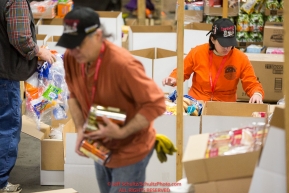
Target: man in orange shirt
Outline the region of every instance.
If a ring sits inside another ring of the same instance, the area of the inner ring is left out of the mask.
[[[233,47],[237,45],[235,34],[236,30],[235,25],[228,19],[223,18],[214,22],[209,39],[209,43],[197,46],[189,52],[184,61],[184,79],[188,80],[193,72],[192,85],[188,94],[197,100],[214,101],[235,102],[237,98],[236,91],[239,80],[241,80],[242,84],[244,90],[250,98],[249,103],[262,103],[264,92],[262,86],[259,81],[258,81],[253,68],[247,56],[243,52]],[[163,85],[176,86],[177,69],[175,69],[169,76],[163,80]]]
[[[71,114],[78,132],[78,136],[76,144],[76,152],[83,157],[84,155],[79,149],[83,139],[100,140],[104,138],[109,140],[102,141],[104,146],[112,152],[109,162],[104,165],[95,163],[96,172],[99,188],[102,193],[114,193],[119,192],[121,187],[123,191],[135,188],[134,191],[141,192],[145,178],[146,167],[152,154],[154,148],[156,137],[156,133],[153,127],[153,120],[165,112],[165,102],[163,93],[153,80],[146,76],[143,65],[131,55],[128,51],[113,44],[105,39],[107,36],[101,28],[99,17],[95,11],[86,7],[80,7],[74,9],[65,16],[64,21],[64,31],[57,45],[67,48],[64,57],[65,76],[70,93],[69,106]],[[86,134],[83,133],[83,126],[88,116],[89,111],[92,104],[121,109],[126,113],[125,125],[121,127],[111,121],[107,118],[103,117],[105,125],[99,124],[99,130]]]

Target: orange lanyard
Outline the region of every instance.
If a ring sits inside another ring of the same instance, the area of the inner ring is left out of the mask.
[[[215,78],[213,82],[212,77],[212,66],[213,60],[212,62],[213,58],[213,51],[210,51],[210,63],[209,61],[210,70],[209,77],[211,88],[212,93],[211,100],[212,101],[214,93],[216,86],[216,84],[220,74],[221,74],[222,69],[223,71],[224,64],[225,64],[227,59],[227,55],[223,57],[222,61],[217,73]]]
[[[94,76],[94,86],[92,87],[92,91],[91,104],[88,104],[88,108],[90,108],[90,107],[93,103],[96,91],[96,82],[98,78],[99,70],[100,66],[102,62],[103,56],[105,49],[105,45],[106,44],[102,43],[101,49],[98,57],[96,61],[96,65],[95,69],[96,68]],[[86,81],[85,64],[82,64],[82,75],[85,81]]]

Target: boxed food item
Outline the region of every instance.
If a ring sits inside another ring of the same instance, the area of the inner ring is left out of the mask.
[[[120,110],[121,109],[110,107],[105,107],[97,105],[93,105],[90,109],[87,120],[84,126],[84,133],[88,133],[90,132],[99,130],[99,124],[105,124],[102,117],[105,116],[113,122],[121,126],[124,125],[126,117],[125,113]],[[107,139],[97,140],[99,141],[89,140],[83,140],[80,149],[81,153],[82,152],[86,155],[94,160],[94,161],[104,165],[108,162],[109,162],[111,151],[102,145],[102,141]]]
[[[39,19],[43,18],[50,19],[48,18],[53,18],[57,15],[56,14],[57,1],[47,0],[43,1],[32,1],[30,4],[31,9],[34,18],[39,18]]]

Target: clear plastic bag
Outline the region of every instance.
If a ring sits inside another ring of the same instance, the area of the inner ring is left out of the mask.
[[[65,73],[63,63],[62,55],[57,53],[56,54],[56,61],[52,64],[47,62],[43,62],[39,61],[37,69],[35,73],[29,78],[25,81],[26,103],[26,115],[31,118],[35,120],[38,126],[40,122],[49,123],[51,122],[51,117],[53,114],[56,120],[67,118],[66,113],[68,108],[67,99],[69,94],[67,85],[65,81]]]

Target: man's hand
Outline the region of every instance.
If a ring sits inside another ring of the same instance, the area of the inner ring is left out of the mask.
[[[259,93],[254,93],[252,97],[250,98],[249,103],[252,103],[263,104],[262,97],[263,96]]]
[[[166,77],[168,78],[163,79],[162,83],[164,87],[166,85],[174,87],[172,86],[176,86],[176,79],[171,77]]]
[[[103,116],[102,118],[104,122],[105,125],[99,124],[98,123],[99,130],[84,134],[84,137],[88,139],[95,140],[104,139],[103,143],[104,142],[108,141],[110,139],[122,139],[127,137],[125,130],[121,129],[118,125],[114,123],[109,119],[107,117]]]
[[[78,155],[86,157],[88,157],[80,151],[81,144],[84,139],[83,129],[82,131],[82,129],[78,129],[78,131],[76,143],[75,151]]]
[[[53,64],[56,60],[56,56],[53,54],[47,49],[43,48],[39,48],[39,51],[37,55],[39,58],[50,63],[51,64]]]

